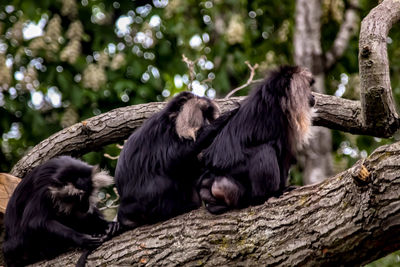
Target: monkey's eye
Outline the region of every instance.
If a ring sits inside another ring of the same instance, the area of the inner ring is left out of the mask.
[[[313,86],[315,83],[315,79],[312,79],[310,82],[310,86]]]
[[[80,177],[76,180],[75,185],[78,189],[86,190],[84,191],[88,191],[90,190],[91,182],[90,184],[90,179],[89,179],[86,177]]]

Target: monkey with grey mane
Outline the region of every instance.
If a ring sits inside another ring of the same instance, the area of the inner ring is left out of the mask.
[[[119,224],[115,222],[109,222],[105,220],[96,205],[98,201],[97,196],[100,188],[113,184],[113,179],[108,173],[69,156],[62,156],[52,159],[36,167],[23,178],[16,188],[9,201],[5,215],[5,237],[3,245],[4,258],[8,266],[24,266],[40,260],[53,258],[72,247],[93,248],[98,246],[117,232],[119,228]]]
[[[285,66],[272,72],[267,79],[256,88],[252,92],[241,105],[237,112],[229,120],[225,126],[215,138],[210,146],[205,149],[202,154],[205,169],[198,183],[198,188],[201,198],[210,212],[217,214],[231,209],[260,204],[272,196],[278,196],[287,190],[286,185],[290,166],[294,163],[297,149],[308,142],[310,135],[310,129],[315,101],[311,91],[314,80],[311,73],[307,70],[300,67]]]

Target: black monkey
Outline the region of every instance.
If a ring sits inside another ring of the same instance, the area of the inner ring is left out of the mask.
[[[96,207],[98,190],[102,187],[113,184],[112,178],[104,171],[68,156],[59,156],[35,168],[22,179],[9,200],[5,216],[5,237],[3,245],[3,249],[5,260],[8,266],[23,266],[40,260],[52,258],[74,246],[87,247],[94,247],[98,246],[118,230],[120,224],[113,222],[107,222]]]
[[[298,67],[284,66],[270,74],[269,78],[257,87],[242,104],[238,111],[215,138],[212,144],[202,152],[202,159],[206,168],[199,181],[198,188],[201,197],[210,212],[217,214],[233,208],[239,208],[263,203],[269,196],[277,196],[285,190],[289,169],[294,160],[297,149],[308,141],[315,99],[311,93],[311,87],[314,81],[310,72],[305,69]]]
[[[118,221],[127,228],[131,228],[144,224],[157,222],[187,212],[200,206],[201,202],[195,187],[196,182],[200,174],[200,164],[198,160],[198,154],[211,143],[213,138],[224,124],[232,113],[229,113],[218,118],[220,109],[208,98],[196,96],[189,92],[182,92],[171,100],[164,109],[151,117],[136,131],[132,134],[124,145],[118,160],[115,175],[116,184],[120,198],[120,204],[118,214]]]

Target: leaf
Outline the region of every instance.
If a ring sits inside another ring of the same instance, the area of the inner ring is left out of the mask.
[[[4,214],[9,200],[16,187],[22,179],[13,176],[6,173],[0,173],[0,213]]]

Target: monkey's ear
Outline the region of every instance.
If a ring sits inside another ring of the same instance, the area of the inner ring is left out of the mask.
[[[211,108],[213,112],[212,111],[212,116],[213,120],[217,119],[221,114],[221,112],[219,106],[217,105],[212,101],[210,101],[210,108]]]
[[[107,171],[103,170],[102,171],[98,165],[97,165],[93,167],[92,172],[92,181],[93,187],[95,187],[97,189],[104,187],[110,186],[110,185],[114,184],[114,181]]]
[[[196,135],[198,130],[202,127],[204,122],[203,113],[199,101],[202,101],[194,98],[187,101],[182,108],[178,115],[176,119],[175,125],[176,127],[176,131],[179,137],[182,138],[196,140]]]

